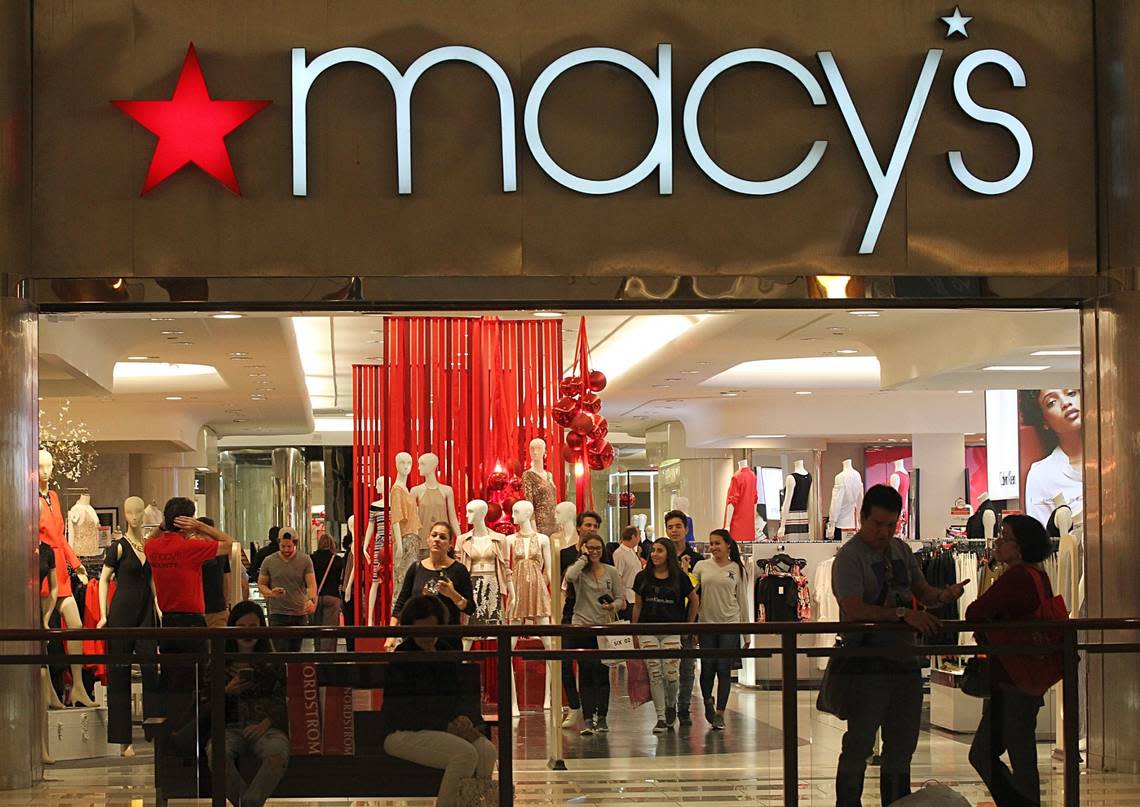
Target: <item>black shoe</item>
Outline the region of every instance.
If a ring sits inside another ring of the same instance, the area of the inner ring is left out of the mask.
[[[679,723],[681,727],[688,727],[692,725],[692,718],[689,709],[687,708],[679,708],[678,713]]]
[[[666,732],[668,728],[667,723],[663,720],[658,720],[652,730],[654,734],[660,734]]]
[[[714,723],[716,714],[714,706],[714,702],[712,698],[709,698],[704,700],[704,714],[707,722],[711,725]]]
[[[724,731],[726,727],[723,714],[714,713],[713,719],[710,722],[713,730]]]
[[[669,730],[672,730],[677,718],[677,712],[675,708],[667,707],[665,711],[665,723]]]
[[[584,726],[580,733],[581,736],[593,736],[595,733],[595,721],[592,719],[588,719],[584,721]]]
[[[595,722],[595,731],[598,733],[607,733],[609,730],[606,716],[598,716]]]

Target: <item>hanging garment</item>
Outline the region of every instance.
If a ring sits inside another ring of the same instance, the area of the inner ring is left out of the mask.
[[[857,514],[862,502],[863,494],[863,480],[860,474],[853,469],[845,469],[835,476],[829,513],[829,527],[834,530],[855,530],[857,526]]]
[[[548,536],[556,531],[556,525],[554,511],[557,496],[557,492],[554,484],[545,471],[541,474],[529,468],[522,475],[524,498],[532,503],[534,510],[534,519],[537,532]]]
[[[990,537],[985,534],[983,520],[983,514],[987,511],[993,512],[997,516],[998,512],[996,507],[992,500],[988,500],[979,505],[978,509],[967,519],[966,528],[966,538],[972,540],[986,540]]]
[[[755,522],[757,498],[757,479],[754,472],[747,466],[738,470],[731,479],[727,497],[727,504],[733,506],[732,520],[726,526],[733,538],[739,542],[750,542],[755,540],[756,534]]]
[[[41,493],[39,499],[39,535],[40,541],[50,546],[55,556],[54,562],[57,579],[58,596],[60,600],[73,595],[71,576],[72,571],[81,567],[80,560],[66,539],[64,517],[58,495],[55,490],[50,490],[45,494]],[[45,580],[41,590],[41,596],[50,596],[50,591]]]
[[[824,560],[816,568],[813,578],[813,589],[814,593],[816,621],[821,622],[834,622],[840,620],[839,605],[831,586],[831,574],[835,558],[831,557]],[[833,647],[837,638],[836,634],[817,634],[816,647],[826,648]],[[828,659],[821,656],[818,660],[818,669],[822,670],[826,669]]]
[[[794,486],[790,494],[791,498],[790,510],[787,518],[783,524],[785,535],[798,534],[809,534],[810,526],[808,511],[809,497],[812,484],[812,476],[807,473],[801,474],[793,472]],[[784,490],[784,495],[788,496],[788,491]]]
[[[515,543],[513,578],[517,602],[513,615],[516,620],[530,620],[551,616],[551,601],[549,588],[543,570],[543,560],[540,543],[537,536],[516,536]]]
[[[380,578],[385,548],[388,540],[385,504],[381,501],[370,504],[370,519],[372,523],[373,530],[372,553],[370,561],[371,565],[371,581],[375,584]]]
[[[800,621],[800,586],[791,574],[779,573],[770,571],[756,582],[755,600],[757,605],[756,622],[774,622],[778,621],[793,622]]]
[[[906,540],[911,534],[909,527],[909,503],[910,475],[905,471],[901,471],[895,470],[892,474],[898,476],[899,482],[898,492],[902,499],[902,511],[896,527],[895,537]]]
[[[418,515],[420,522],[426,529],[430,530],[431,525],[437,522],[450,523],[446,499],[440,487],[433,487],[421,486],[417,504]]]
[[[398,545],[394,547],[393,576],[393,604],[398,596],[398,585],[405,577],[408,569],[423,558],[425,554],[423,538],[420,534],[422,527],[415,501],[407,488],[401,485],[393,485],[390,495],[389,513],[394,526],[399,528],[400,536]]]
[[[471,574],[475,604],[475,614],[471,617],[470,624],[500,624],[505,621],[503,611],[503,596],[507,591],[511,575],[502,538],[493,533],[485,546],[478,546],[471,532],[460,537],[457,558]],[[494,571],[477,570],[480,565],[484,566],[494,563]]]
[[[95,556],[100,554],[99,543],[99,531],[100,523],[97,513],[90,504],[82,503],[77,503],[68,511],[68,531],[70,543],[78,556],[83,557]]]

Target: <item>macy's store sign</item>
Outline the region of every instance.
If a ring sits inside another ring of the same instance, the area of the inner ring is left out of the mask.
[[[543,70],[528,91],[522,115],[525,144],[543,172],[556,183],[579,194],[619,194],[656,174],[659,194],[670,195],[673,189],[673,116],[672,45],[659,44],[655,68],[623,50],[604,47],[579,48],[556,59]],[[599,181],[575,175],[557,163],[544,146],[540,125],[544,96],[559,76],[576,67],[599,63],[614,65],[632,73],[646,88],[655,107],[657,123],[655,140],[639,164],[620,176]],[[379,52],[359,47],[342,47],[310,58],[304,48],[293,48],[291,61],[292,193],[298,197],[308,196],[308,102],[314,82],[328,69],[351,62],[371,67],[386,79],[394,93],[398,193],[412,194],[412,96],[417,82],[430,68],[445,62],[465,62],[481,70],[493,84],[498,98],[503,192],[516,192],[518,167],[514,89],[504,69],[484,51],[464,46],[446,46],[424,53],[403,72]],[[159,136],[143,190],[144,194],[187,164],[195,164],[238,194],[238,185],[223,138],[266,106],[269,101],[224,101],[211,99],[192,44],[172,98],[167,101],[114,101],[119,109]],[[705,94],[718,76],[740,65],[766,65],[786,73],[802,87],[811,105],[822,107],[830,103],[823,87],[803,63],[778,50],[746,47],[717,57],[701,71],[685,94],[681,117],[685,146],[704,175],[727,190],[747,196],[767,196],[784,192],[806,179],[823,160],[830,142],[820,139],[806,143],[803,159],[781,176],[748,180],[730,173],[709,154],[698,126],[698,114]],[[856,148],[876,198],[858,249],[861,254],[872,253],[899,183],[931,89],[939,73],[943,50],[928,50],[887,159],[877,156],[838,63],[829,50],[816,53],[830,92]],[[1013,88],[1025,88],[1026,77],[1019,62],[1003,50],[983,49],[968,53],[953,70],[952,87],[955,103],[969,119],[1004,129],[1015,140],[1017,155],[1003,177],[987,181],[971,173],[966,155],[952,148],[946,152],[952,178],[973,193],[990,196],[1012,191],[1027,177],[1033,162],[1033,142],[1026,126],[1009,112],[980,105],[970,95],[971,74],[985,65],[996,66],[1006,73]]]

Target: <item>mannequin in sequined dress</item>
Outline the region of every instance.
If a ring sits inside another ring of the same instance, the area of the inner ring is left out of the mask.
[[[556,530],[554,508],[557,501],[557,494],[552,475],[544,466],[547,450],[547,443],[541,438],[534,438],[529,445],[530,464],[522,476],[524,498],[533,505],[535,526],[538,533],[549,536]]]

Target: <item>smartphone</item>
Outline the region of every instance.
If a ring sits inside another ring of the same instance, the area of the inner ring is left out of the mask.
[[[605,605],[611,604],[616,600],[613,596],[608,593],[604,593],[598,597],[598,603]]]

